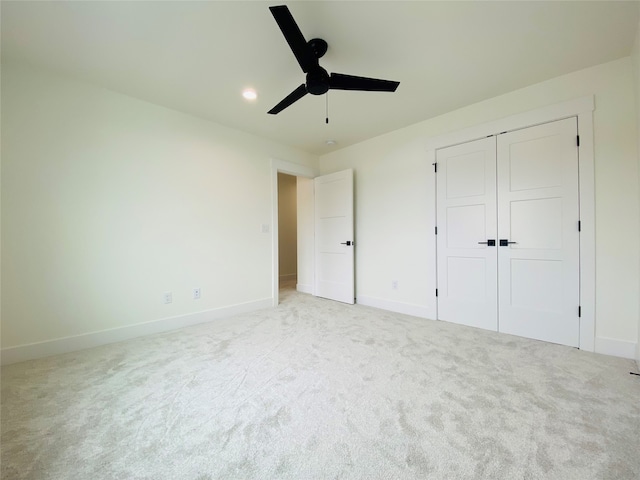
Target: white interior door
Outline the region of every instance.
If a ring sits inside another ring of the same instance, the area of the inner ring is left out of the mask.
[[[579,346],[579,215],[577,119],[572,118],[502,134],[439,150],[437,154],[437,241],[438,319],[571,346]],[[477,243],[495,240],[496,246]]]
[[[353,201],[353,169],[343,171],[314,178],[315,216],[315,272],[315,295],[351,304],[354,304],[354,256]]]
[[[437,150],[437,241],[438,319],[497,331],[497,278],[496,257],[497,253],[496,194],[496,145],[495,136],[443,149]]]
[[[497,136],[498,238],[504,243],[508,240],[508,245],[498,246],[499,312],[499,330],[506,333],[578,347],[579,343],[579,237],[578,222],[579,221],[577,119],[571,118],[504,134]]]

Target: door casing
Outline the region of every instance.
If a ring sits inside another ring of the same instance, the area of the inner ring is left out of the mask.
[[[594,96],[590,95],[497,120],[429,139],[426,143],[426,161],[432,164],[436,164],[436,150],[482,138],[502,132],[515,130],[572,117],[577,117],[580,140],[579,157],[579,177],[581,234],[580,239],[580,303],[581,311],[579,348],[588,351],[595,351],[595,197],[593,111],[595,107]],[[429,269],[429,285],[427,313],[430,318],[437,318],[436,290],[437,286],[436,253],[436,237],[434,233],[426,246],[433,261],[434,268]],[[436,226],[436,175],[433,168],[428,175],[427,181],[434,194],[429,197],[429,222],[434,232]]]

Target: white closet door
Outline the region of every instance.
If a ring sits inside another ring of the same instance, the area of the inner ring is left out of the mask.
[[[353,196],[353,170],[350,169],[314,178],[315,214],[315,262],[316,267],[315,288],[315,295],[326,298],[352,304],[354,303],[354,259]]]
[[[499,331],[535,339],[573,346],[579,346],[579,232],[578,176],[577,119],[572,118],[507,133],[497,136],[498,240],[513,242],[505,246],[498,246]]]
[[[437,243],[438,319],[496,331],[497,327],[497,274],[496,263],[497,247],[481,243],[497,239],[496,210],[496,143],[495,136],[443,149],[437,150],[437,222],[438,228]]]

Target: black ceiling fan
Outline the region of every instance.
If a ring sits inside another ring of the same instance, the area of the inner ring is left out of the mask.
[[[300,99],[308,93],[315,95],[322,95],[330,89],[347,90],[395,92],[400,82],[334,73],[329,74],[326,70],[319,65],[319,59],[326,53],[328,46],[325,40],[316,37],[307,42],[286,5],[270,7],[269,8],[306,77],[306,82],[298,87],[267,113],[272,114],[277,114]]]

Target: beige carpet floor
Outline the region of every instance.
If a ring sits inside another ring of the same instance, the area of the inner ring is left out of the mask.
[[[85,480],[111,479],[297,479],[577,479],[640,479],[640,377],[630,375],[636,363],[556,345],[439,322],[429,321],[360,306],[348,306],[288,290],[282,294],[280,307],[107,346],[8,366],[2,369],[1,466],[2,480],[70,479]]]

